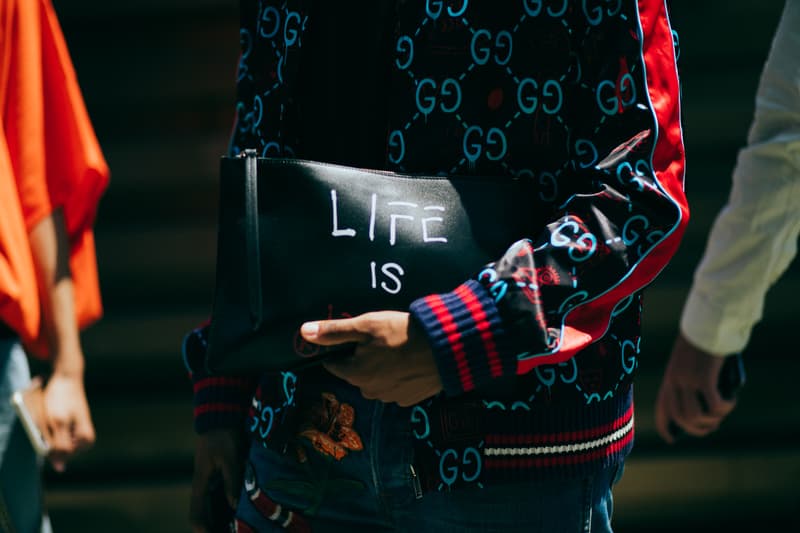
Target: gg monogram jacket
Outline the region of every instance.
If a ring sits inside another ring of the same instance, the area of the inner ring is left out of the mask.
[[[407,411],[416,446],[415,467],[426,490],[518,479],[584,475],[623,460],[633,443],[632,378],[639,358],[641,291],[659,273],[676,250],[689,215],[683,190],[684,163],[675,44],[664,0],[510,0],[506,2],[416,0],[346,2],[243,0],[236,117],[230,153],[254,147],[264,156],[287,155],[352,165],[415,172],[515,176],[536,182],[538,194],[530,198],[530,213],[544,221],[538,233],[508,245],[507,252],[490,265],[475,265],[475,276],[446,294],[421,295],[409,308],[432,344],[445,393]],[[304,375],[225,378],[194,373],[196,430],[243,424],[258,380],[259,391],[249,415],[258,418],[262,406],[285,404],[287,379],[302,388]],[[441,462],[450,455],[477,467],[466,476],[448,476]],[[277,437],[260,435],[268,444]]]

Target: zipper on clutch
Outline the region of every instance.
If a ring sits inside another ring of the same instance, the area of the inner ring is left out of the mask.
[[[414,465],[409,465],[410,469],[415,496],[417,500],[422,498],[423,494],[420,480],[413,466]]]

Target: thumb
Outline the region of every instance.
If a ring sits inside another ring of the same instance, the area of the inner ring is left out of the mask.
[[[82,450],[90,447],[94,444],[96,436],[89,405],[85,400],[77,399],[72,405],[71,424],[71,437],[77,450]]]
[[[77,449],[83,450],[84,449],[89,448],[95,443],[96,435],[92,420],[88,412],[81,416],[77,417],[75,421],[74,438]]]
[[[346,319],[325,320],[313,322],[308,322],[303,324],[300,331],[304,339],[310,342],[325,346],[342,344],[351,342],[364,343],[370,340],[372,336],[363,330],[357,318],[350,318]]]

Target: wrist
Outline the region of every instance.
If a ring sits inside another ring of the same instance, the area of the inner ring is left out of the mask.
[[[83,355],[79,348],[74,350],[60,351],[54,353],[52,361],[52,375],[74,379],[83,379],[85,368],[85,364]]]

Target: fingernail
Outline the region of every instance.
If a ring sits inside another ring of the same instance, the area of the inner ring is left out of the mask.
[[[319,322],[310,322],[308,323],[304,323],[301,327],[301,334],[308,339],[312,339],[317,337],[319,330]]]

